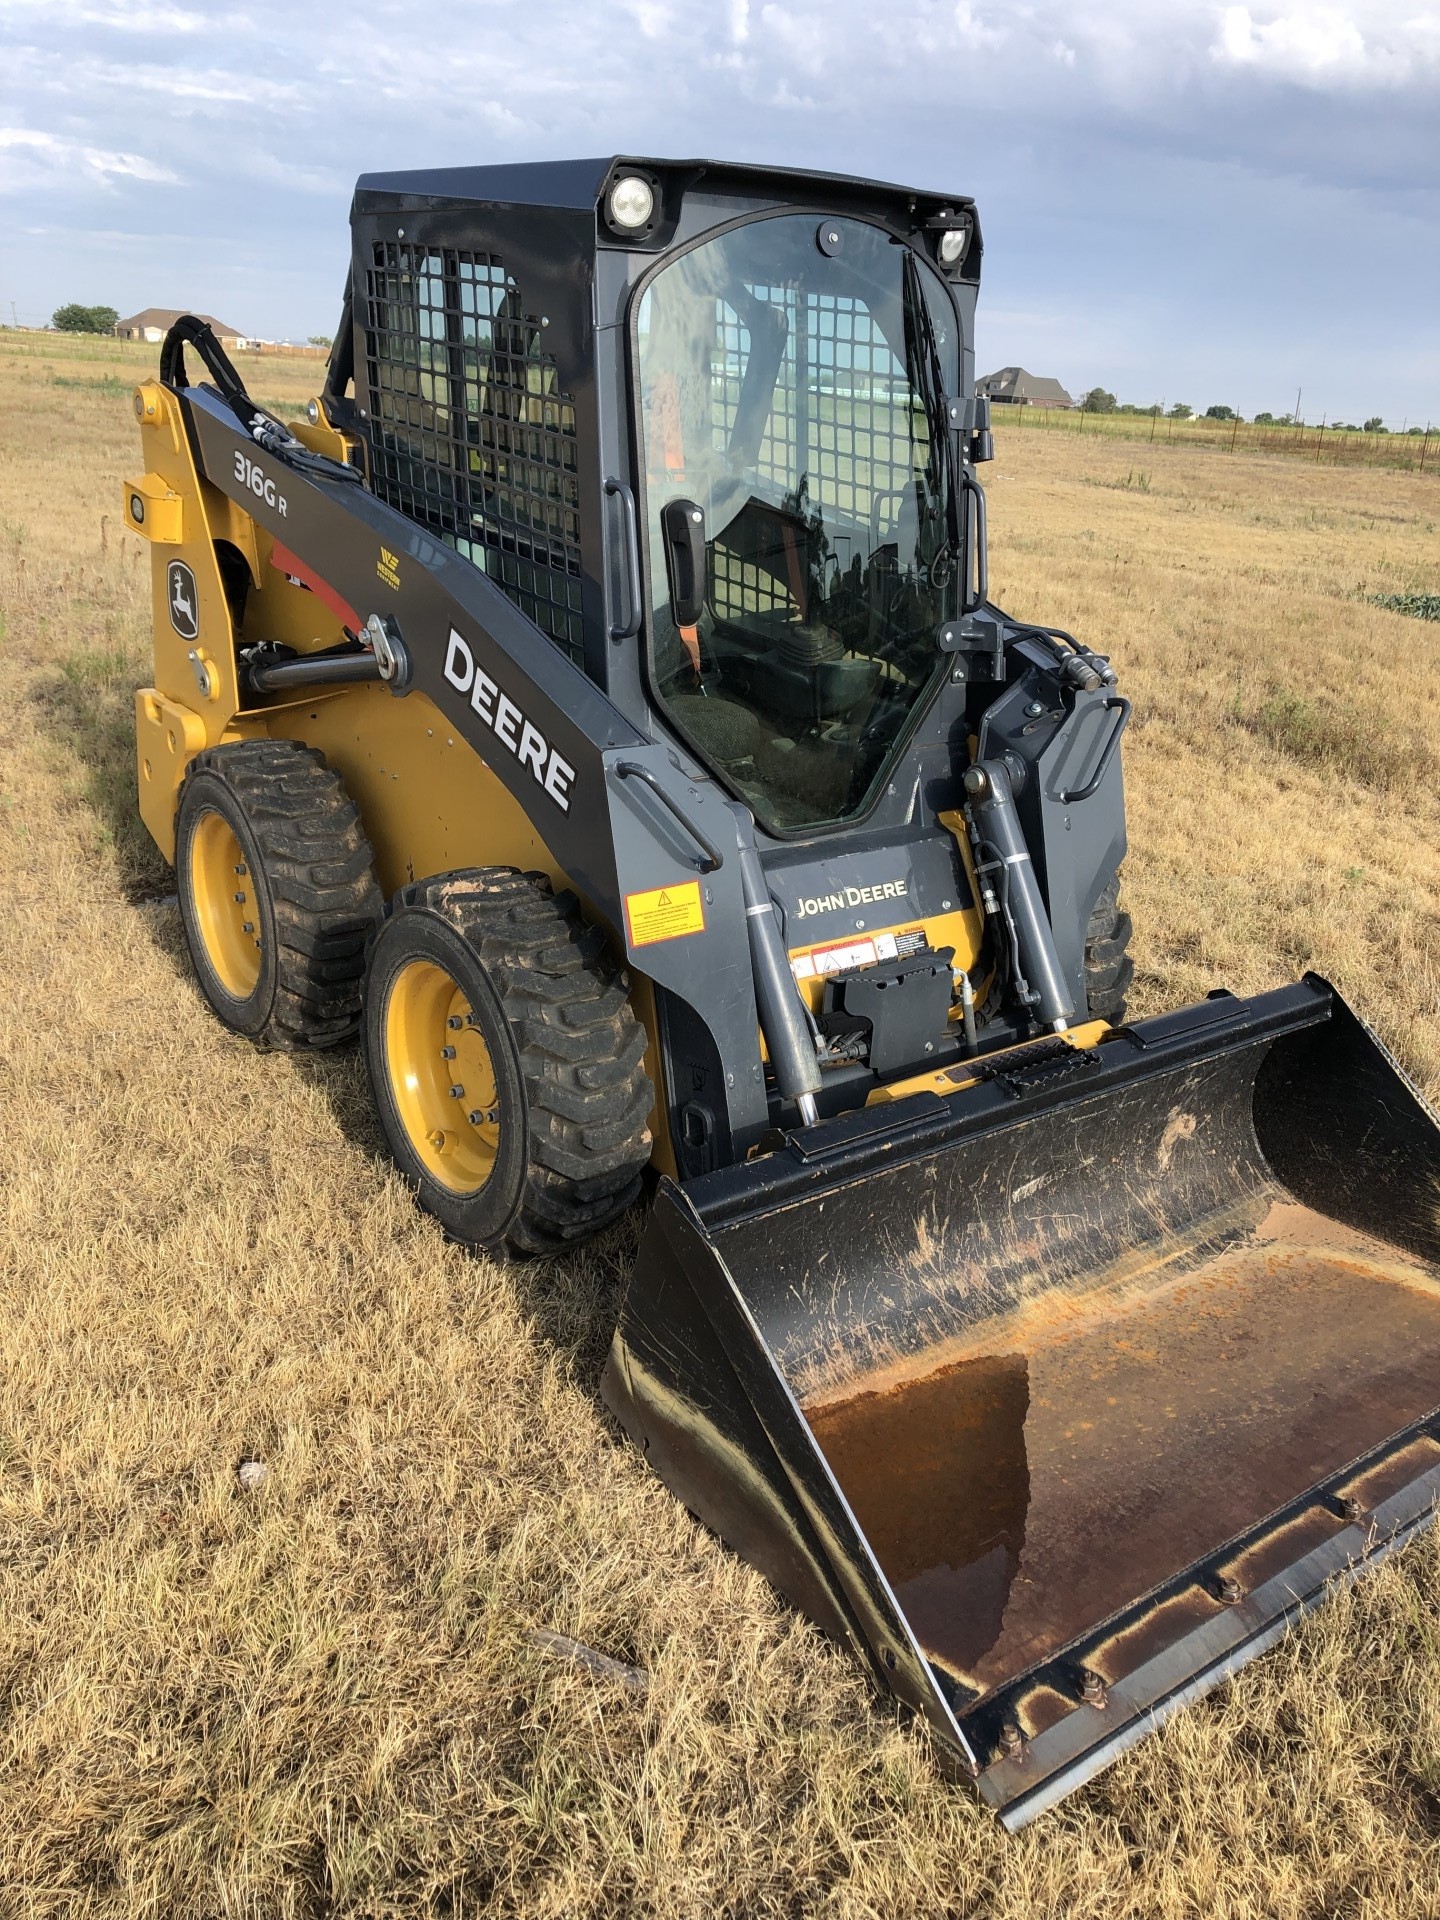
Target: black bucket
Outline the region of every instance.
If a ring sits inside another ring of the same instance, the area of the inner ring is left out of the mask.
[[[1315,979],[1247,1001],[1227,996],[1111,1034],[1087,1052],[1041,1042],[993,1057],[977,1084],[858,1111],[789,1140],[780,1151],[685,1186],[663,1183],[628,1290],[604,1379],[605,1398],[675,1493],[822,1627],[852,1644],[883,1684],[926,1716],[945,1755],[1014,1828],[1062,1796],[1179,1703],[1201,1693],[1272,1641],[1339,1573],[1391,1550],[1430,1518],[1440,1483],[1440,1126],[1381,1045],[1325,982]]]

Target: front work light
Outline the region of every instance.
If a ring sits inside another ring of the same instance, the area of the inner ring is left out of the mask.
[[[609,197],[609,215],[617,226],[631,230],[642,228],[650,221],[654,208],[654,193],[649,183],[637,176],[627,176],[620,179],[613,188]]]
[[[938,244],[938,256],[941,264],[947,267],[956,267],[963,261],[969,241],[969,227],[951,227],[940,233]]]

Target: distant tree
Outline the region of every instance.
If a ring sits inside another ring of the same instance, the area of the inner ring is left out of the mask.
[[[313,347],[328,348],[333,345],[333,336],[315,334],[308,337],[308,344]]]
[[[1266,426],[1276,424],[1275,416],[1270,411],[1263,411],[1255,414],[1253,424]]]
[[[1407,437],[1418,437],[1424,435],[1428,430],[1419,426],[1415,426],[1406,429]]]
[[[1193,409],[1187,404],[1177,402],[1169,408],[1167,417],[1176,420],[1186,420],[1193,417]]]
[[[119,320],[118,310],[108,306],[90,306],[77,303],[69,303],[56,309],[52,316],[52,326],[57,330],[71,333],[100,334],[112,332]]]
[[[1224,405],[1212,405],[1206,409],[1204,417],[1212,420],[1229,422],[1243,417],[1238,415],[1231,407]]]
[[[1086,392],[1081,401],[1081,410],[1087,412],[1109,414],[1117,411],[1117,402],[1114,394],[1098,386]]]
[[[1376,432],[1381,433],[1389,431],[1384,425],[1382,416],[1372,416],[1365,421],[1363,430],[1367,432]]]

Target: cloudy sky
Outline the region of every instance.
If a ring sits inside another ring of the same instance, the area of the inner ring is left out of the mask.
[[[1253,0],[1249,6],[1202,0],[648,0],[352,0],[343,5],[147,0],[0,0],[0,318],[40,323],[60,301],[196,306],[256,334],[299,338],[334,328],[345,261],[348,196],[359,171],[616,152],[736,157],[855,172],[977,196],[987,241],[978,351],[982,369],[1018,361],[1080,390],[1099,382],[1126,399],[1288,411],[1301,387],[1306,418],[1440,420],[1440,0]]]

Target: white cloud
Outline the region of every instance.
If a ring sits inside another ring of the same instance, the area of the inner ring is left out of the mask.
[[[88,185],[112,188],[121,179],[150,184],[172,184],[178,177],[171,169],[135,153],[102,149],[47,133],[17,128],[0,128],[0,193],[46,191]]]
[[[1329,5],[1300,5],[1258,22],[1246,5],[1223,7],[1211,56],[1219,63],[1313,86],[1397,86],[1440,73],[1440,14],[1405,14],[1398,18],[1390,7],[1352,4],[1348,7]]]
[[[999,47],[1006,37],[1003,29],[992,26],[977,16],[969,0],[957,0],[954,12],[954,24],[960,39],[967,45],[973,47]]]
[[[26,12],[42,16],[50,27],[69,25],[84,28],[96,27],[131,34],[197,34],[208,31],[228,34],[244,22],[233,16],[212,12],[207,14],[177,6],[131,4],[128,0],[59,0],[6,0],[6,8],[14,17]]]

